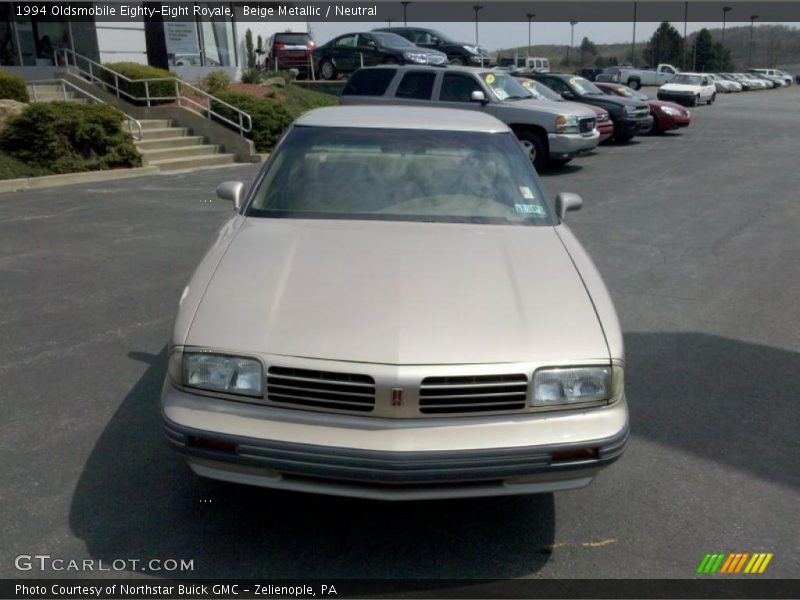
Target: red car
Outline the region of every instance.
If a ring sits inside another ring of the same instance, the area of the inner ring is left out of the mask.
[[[691,118],[691,112],[681,105],[671,102],[650,99],[644,94],[621,84],[601,82],[595,82],[595,85],[609,95],[616,95],[636,100],[646,101],[650,109],[650,113],[653,117],[653,124],[648,134],[654,134],[689,126]]]
[[[581,103],[571,103],[578,104],[582,107],[590,109],[594,111],[596,115],[596,128],[600,135],[600,144],[614,136],[614,126],[609,114],[606,110],[599,107]],[[531,79],[516,77],[515,79],[533,95],[537,99],[543,99],[558,102],[569,102],[551,89],[540,82]]]
[[[303,32],[283,32],[274,34],[267,40],[265,65],[267,70],[282,70],[297,69],[301,77],[309,77],[310,56],[316,45],[310,34]]]

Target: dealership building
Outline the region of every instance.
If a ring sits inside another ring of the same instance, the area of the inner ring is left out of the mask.
[[[45,14],[32,14],[31,5],[12,2],[0,2],[0,68],[16,72],[28,80],[49,78],[61,61],[58,50],[66,48],[100,63],[127,61],[145,64],[171,70],[186,80],[194,80],[211,71],[222,70],[235,78],[246,64],[244,40],[247,29],[252,29],[254,44],[259,34],[266,40],[273,33],[280,31],[308,31],[307,21],[287,22],[271,22],[259,21],[238,23],[232,3],[216,2],[181,2],[188,10],[179,19],[169,18],[169,12],[176,4],[156,2],[130,2],[115,6],[114,20],[108,18],[109,5],[85,3],[73,6],[92,7],[90,16],[72,16],[61,14],[49,4],[39,4],[47,9]],[[209,16],[213,11],[224,16]]]

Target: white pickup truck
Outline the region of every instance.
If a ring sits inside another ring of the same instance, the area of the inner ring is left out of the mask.
[[[642,85],[652,85],[659,86],[672,81],[679,72],[679,69],[669,64],[659,64],[656,69],[638,69],[627,67],[613,67],[605,69],[603,73],[597,75],[596,80],[602,82],[607,82],[620,83],[628,86],[637,91]]]

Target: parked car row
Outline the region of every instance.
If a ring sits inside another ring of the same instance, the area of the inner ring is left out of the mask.
[[[427,65],[382,65],[357,70],[349,79],[342,92],[341,103],[347,105],[426,105],[444,108],[464,108],[488,113],[503,121],[517,136],[531,161],[538,168],[548,164],[562,165],[608,140],[626,142],[636,135],[651,134],[688,126],[691,119],[690,112],[681,106],[649,99],[644,95],[619,84],[602,84],[598,87],[582,77],[553,73],[510,73],[500,69],[455,66],[439,67]]]

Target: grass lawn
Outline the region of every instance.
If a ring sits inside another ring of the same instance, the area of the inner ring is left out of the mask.
[[[331,95],[307,89],[298,85],[290,85],[283,88],[277,88],[278,92],[275,99],[283,103],[285,107],[291,114],[295,118],[312,109],[325,106],[331,106],[339,104],[337,98]]]

